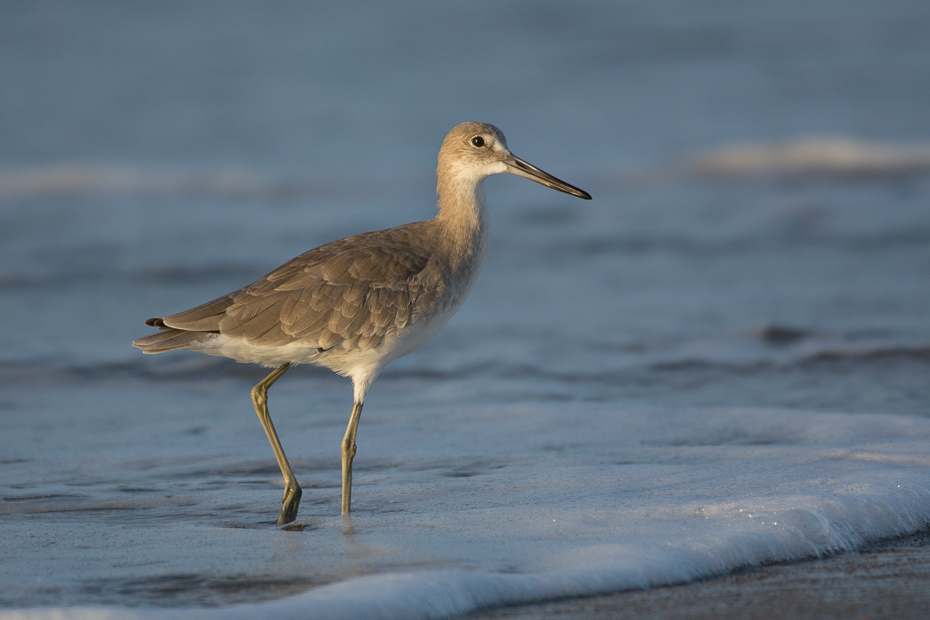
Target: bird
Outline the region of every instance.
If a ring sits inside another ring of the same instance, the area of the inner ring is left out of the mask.
[[[353,384],[353,406],[342,442],[342,515],[348,517],[351,510],[352,470],[360,415],[371,384],[388,363],[418,349],[436,335],[463,303],[477,280],[489,248],[490,222],[484,187],[486,177],[507,172],[589,201],[592,196],[511,154],[502,131],[489,123],[467,122],[455,126],[444,139],[438,155],[437,178],[438,212],[433,218],[378,231],[364,233],[328,243],[297,256],[260,279],[236,291],[180,313],[148,319],[144,323],[160,331],[132,341],[146,355],[184,349],[275,369],[250,391],[254,407],[272,447],[285,484],[278,526],[295,521],[302,491],[286,457],[268,410],[268,390],[286,372],[297,364],[313,364],[350,378]]]

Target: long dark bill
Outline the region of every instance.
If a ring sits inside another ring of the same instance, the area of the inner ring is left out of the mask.
[[[557,178],[534,166],[515,156],[510,155],[512,159],[505,162],[509,173],[529,179],[551,188],[589,201],[592,197],[588,193]]]

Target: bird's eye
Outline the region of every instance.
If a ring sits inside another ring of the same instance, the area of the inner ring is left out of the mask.
[[[471,139],[471,144],[477,148],[480,148],[485,146],[485,141],[483,137],[481,136],[476,136]]]

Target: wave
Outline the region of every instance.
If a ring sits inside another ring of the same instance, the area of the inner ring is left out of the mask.
[[[457,363],[434,365],[409,364],[385,369],[384,381],[415,381],[424,385],[476,380],[483,381],[560,385],[569,391],[608,388],[615,397],[647,389],[689,392],[689,384],[707,385],[740,379],[777,382],[804,375],[807,381],[826,380],[837,375],[875,381],[892,373],[901,386],[921,375],[930,363],[930,342],[903,342],[892,336],[845,333],[826,333],[779,325],[768,325],[743,332],[706,340],[682,341],[641,341],[581,344],[593,362],[574,366],[541,364],[537,358],[514,355],[494,358],[466,356]],[[149,383],[182,382],[240,381],[251,385],[262,378],[264,371],[256,366],[204,355],[141,356],[129,351],[118,359],[73,359],[66,356],[8,357],[0,359],[0,383],[70,383],[93,384],[117,379]],[[306,379],[325,380],[332,375],[328,370],[306,365],[299,373]]]
[[[262,617],[339,620],[389,619],[426,620],[463,616],[480,610],[552,600],[682,584],[722,575],[743,567],[818,557],[860,548],[876,538],[912,534],[930,525],[930,492],[922,490],[862,498],[836,497],[824,502],[819,510],[800,508],[757,514],[756,519],[769,519],[769,527],[756,531],[721,535],[712,539],[680,540],[666,545],[625,543],[589,545],[563,553],[561,570],[532,573],[498,573],[453,569],[387,573],[349,579],[269,602],[235,605],[223,608],[187,608],[69,607],[25,609],[0,612],[0,620],[95,619],[103,617],[116,620],[196,618],[226,620]],[[754,517],[737,509],[729,518]],[[292,589],[310,586],[297,580]]]
[[[734,180],[763,176],[815,177],[845,180],[885,178],[930,174],[930,144],[918,144],[908,145],[867,142],[845,137],[800,137],[780,143],[734,144],[698,153],[677,164],[647,170],[631,175],[630,179],[635,182],[654,183],[684,177],[693,177],[724,180]]]
[[[698,175],[735,177],[765,173],[781,173],[860,176],[924,173],[930,172],[930,145],[919,145],[909,146],[863,142],[847,138],[802,138],[781,144],[767,145],[734,145],[697,156],[691,160],[688,167]]]
[[[298,179],[272,176],[244,168],[193,170],[101,164],[61,164],[57,165],[0,169],[0,197],[118,194],[256,196],[285,199],[309,196],[351,195],[370,195],[385,191],[385,187],[399,191],[404,185],[417,186],[414,181],[393,176],[385,179],[361,178],[348,179],[328,177],[302,177]]]
[[[176,193],[197,192],[232,194],[267,192],[278,187],[271,181],[244,170],[221,171],[197,175],[197,174],[106,165],[82,165],[64,164],[60,165],[0,170],[0,195],[71,194],[142,192]]]

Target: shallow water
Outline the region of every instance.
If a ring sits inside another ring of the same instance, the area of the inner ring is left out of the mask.
[[[930,168],[923,154],[929,142],[930,10],[924,2],[844,3],[624,7],[594,2],[571,5],[477,3],[455,9],[417,3],[267,10],[230,2],[191,9],[40,3],[10,9],[0,31],[0,230],[0,605],[9,608],[86,605],[178,608],[256,603],[310,590],[274,612],[326,617],[460,613],[482,606],[685,581],[761,562],[810,557],[923,527],[930,519],[926,456],[930,449]],[[469,118],[501,126],[514,153],[595,195],[587,203],[508,176],[486,182],[494,229],[491,254],[472,296],[435,342],[389,366],[370,394],[361,426],[353,523],[338,518],[338,446],[352,402],[348,381],[311,367],[292,371],[271,391],[271,411],[304,492],[297,528],[274,529],[281,478],[247,397],[263,370],[189,353],[144,357],[127,344],[147,331],[142,319],[187,308],[245,285],[298,253],[342,236],[432,216],[435,155],[446,130]],[[751,145],[761,166],[719,155],[730,145]],[[430,599],[437,578],[457,595]],[[374,594],[353,603],[356,577]]]

